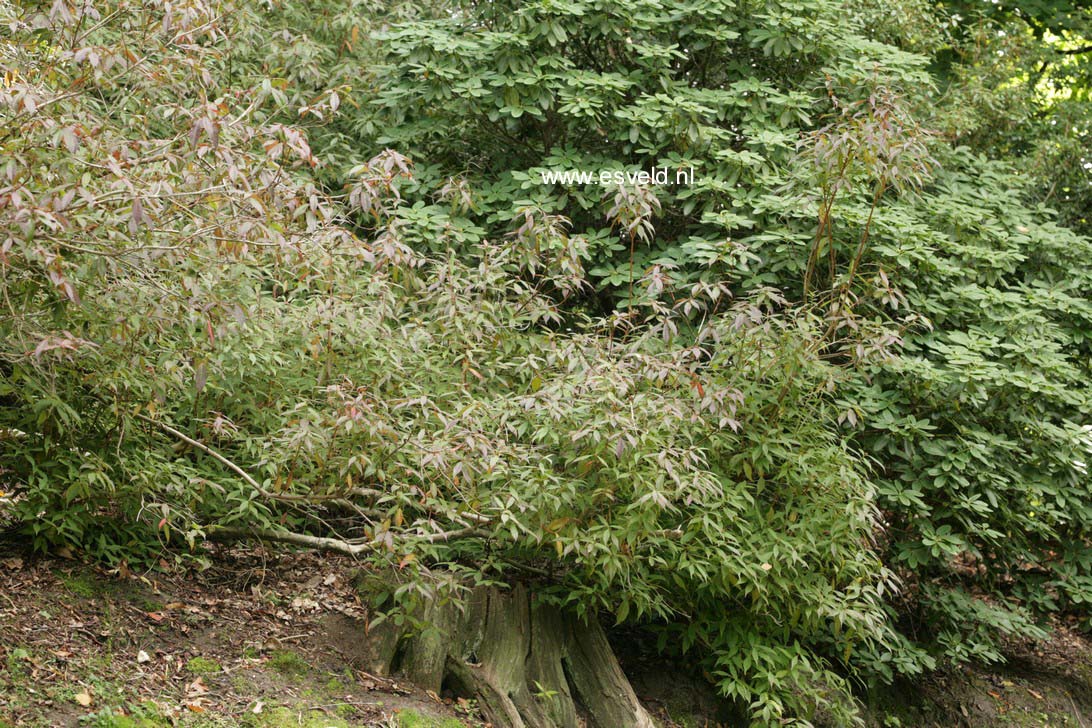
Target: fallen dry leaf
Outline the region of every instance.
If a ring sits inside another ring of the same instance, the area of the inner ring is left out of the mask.
[[[84,707],[90,706],[92,702],[92,696],[85,691],[81,691],[74,696],[74,700],[80,705]]]
[[[312,611],[319,608],[319,603],[312,599],[304,597],[297,597],[292,600],[291,605],[292,608],[298,610],[307,610]]]
[[[191,698],[200,696],[206,694],[208,690],[204,683],[202,678],[199,677],[186,687],[186,695]]]

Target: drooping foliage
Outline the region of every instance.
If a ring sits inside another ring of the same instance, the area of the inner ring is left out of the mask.
[[[655,623],[709,664],[727,694],[740,697],[765,719],[826,709],[848,720],[842,678],[830,670],[830,658],[892,643],[881,606],[892,577],[868,547],[878,518],[863,470],[825,424],[838,371],[817,357],[818,322],[788,314],[776,291],[730,304],[679,347],[670,311],[657,324],[628,332],[563,310],[557,305],[576,278],[545,246],[532,252],[520,238],[463,246],[462,255],[417,249],[391,234],[362,239],[341,224],[345,207],[310,181],[317,159],[299,132],[276,121],[283,98],[273,83],[238,89],[216,71],[233,36],[210,7],[189,14],[19,15],[14,53],[22,72],[5,90],[6,128],[3,369],[3,473],[16,492],[15,512],[36,545],[75,544],[108,561],[149,558],[163,548],[196,542],[217,527],[328,534],[331,526],[359,553],[409,569],[440,566],[481,579],[542,572],[540,595],[580,612]],[[403,214],[394,186],[415,174],[402,157],[391,152],[375,159],[346,199],[380,217]],[[438,589],[423,570],[402,596]],[[139,33],[147,61],[135,62],[126,51]],[[328,94],[319,113],[338,106]]]
[[[377,148],[390,144],[421,160],[424,171],[403,192],[402,225],[431,231],[413,242],[457,249],[469,241],[561,226],[555,238],[586,267],[597,294],[589,305],[632,314],[632,305],[684,309],[709,296],[702,284],[726,285],[739,297],[771,285],[824,319],[818,355],[850,370],[840,394],[842,431],[878,463],[879,502],[888,514],[887,561],[920,586],[915,602],[934,629],[915,635],[954,659],[999,657],[991,634],[1040,632],[1028,614],[1086,602],[1087,566],[1089,359],[1089,242],[1050,222],[1050,211],[1034,206],[1036,178],[1022,180],[1008,167],[926,131],[961,128],[967,111],[954,104],[935,110],[926,57],[874,40],[881,19],[862,11],[847,25],[840,6],[823,3],[778,3],[679,4],[537,3],[497,7],[467,4],[430,22],[398,23],[378,34],[388,62],[376,68],[372,107],[362,107],[356,129]],[[562,185],[543,180],[542,171],[674,168],[695,165],[698,182],[634,191],[591,184]],[[900,45],[939,52],[946,40],[920,33]],[[964,126],[955,143],[973,138]]]
[[[541,597],[578,612],[657,631],[665,648],[685,651],[758,723],[852,722],[851,684],[918,672],[942,660],[999,659],[998,634],[1043,635],[1042,616],[1060,609],[1084,614],[1092,589],[1089,403],[1092,243],[1053,222],[1034,178],[1017,174],[1001,146],[975,136],[960,105],[936,104],[935,57],[952,38],[922,2],[893,18],[866,0],[843,4],[822,0],[343,4],[121,3],[97,9],[60,1],[48,7],[2,7],[6,27],[0,174],[0,491],[14,491],[13,514],[38,548],[72,544],[111,562],[198,550],[205,535],[243,533],[349,551],[402,574],[401,602],[434,597],[463,582],[528,580]],[[672,184],[658,187],[547,182],[541,172],[644,170],[669,167]],[[977,66],[957,66],[940,80],[947,93],[973,86]],[[694,183],[675,184],[675,169],[693,167]]]

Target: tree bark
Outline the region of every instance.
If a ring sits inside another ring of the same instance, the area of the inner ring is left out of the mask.
[[[485,719],[497,728],[576,728],[583,725],[596,728],[653,728],[653,722],[640,703],[616,659],[599,622],[583,621],[552,606],[533,604],[532,595],[520,584],[508,590],[482,586],[473,590],[464,604],[430,602],[416,617],[428,627],[400,635],[393,651],[389,644],[381,651],[395,656],[387,665],[387,673],[400,674],[422,687],[439,692],[445,688],[462,697],[476,699]]]

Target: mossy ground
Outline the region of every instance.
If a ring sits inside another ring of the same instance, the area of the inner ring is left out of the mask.
[[[310,668],[306,660],[297,653],[291,650],[276,650],[271,655],[269,661],[270,666],[282,674],[292,676],[297,676],[306,674]]]
[[[219,663],[201,656],[197,656],[190,659],[186,664],[186,669],[192,674],[200,676],[203,675],[213,675],[222,672],[223,669]]]

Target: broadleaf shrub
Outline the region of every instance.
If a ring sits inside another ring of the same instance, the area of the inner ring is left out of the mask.
[[[223,5],[194,0],[97,8],[61,1],[49,7],[3,5],[1,53],[14,69],[0,89],[0,446],[0,490],[15,492],[10,512],[36,548],[73,544],[110,563],[199,552],[207,535],[241,533],[341,548],[403,575],[396,596],[405,604],[470,581],[530,580],[541,599],[657,633],[662,648],[685,653],[758,724],[853,723],[853,687],[955,661],[1002,659],[1001,636],[1043,637],[1045,616],[1061,610],[1086,616],[1090,574],[1090,241],[1054,223],[1026,177],[932,132],[959,121],[960,109],[937,108],[926,55],[940,43],[908,17],[889,22],[865,1],[798,0],[594,2]],[[543,184],[541,169],[616,170],[693,165],[695,183],[664,188]]]

